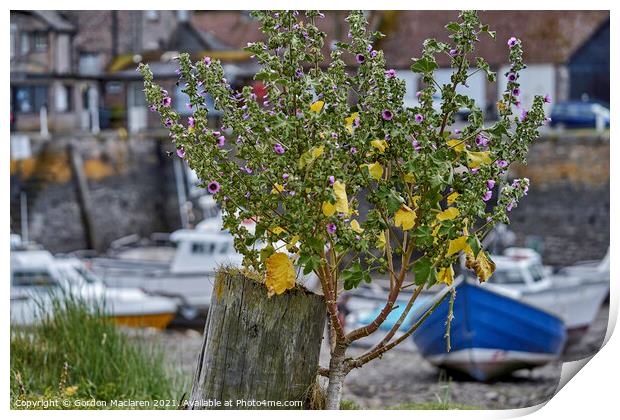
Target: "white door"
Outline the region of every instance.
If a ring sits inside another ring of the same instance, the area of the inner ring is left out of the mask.
[[[136,133],[146,128],[147,126],[147,106],[144,92],[143,91],[144,88],[142,82],[132,82],[128,84],[127,95],[127,119],[128,131],[131,133]]]

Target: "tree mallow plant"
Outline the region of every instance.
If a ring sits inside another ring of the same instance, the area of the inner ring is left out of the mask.
[[[464,253],[467,266],[484,282],[494,272],[494,264],[480,242],[497,222],[508,223],[507,214],[528,191],[528,179],[506,181],[506,170],[512,162],[525,162],[527,151],[545,120],[543,105],[548,97],[536,96],[527,112],[520,103],[519,74],[523,68],[521,41],[513,37],[507,41],[507,54],[512,67],[505,75],[508,85],[497,104],[499,120],[490,126],[484,125],[482,110],[467,96],[456,92],[474,72],[484,72],[490,83],[497,78],[484,59],[473,54],[480,36],[496,37],[472,10],[460,13],[459,21],[445,25],[451,36],[448,44],[434,39],[425,40],[422,56],[414,60],[410,70],[420,75],[419,106],[404,107],[405,84],[393,69],[387,69],[384,54],[373,46],[383,35],[368,32],[364,14],[354,11],[346,18],[350,29],[346,42],[335,42],[329,61],[321,54],[325,36],[314,23],[324,16],[317,11],[253,12],[268,40],[248,44],[247,49],[262,66],[255,79],[264,81],[267,93],[260,103],[249,85],[235,92],[225,78],[221,63],[208,57],[193,63],[186,53],[178,57],[183,91],[188,95],[192,116],[184,120],[171,106],[170,94],[155,83],[147,65],[140,65],[147,99],[169,130],[179,158],[186,160],[222,208],[224,225],[234,237],[235,249],[243,255],[245,267],[263,272],[269,292],[279,294],[296,285],[296,267],[305,274],[317,273],[328,312],[331,347],[330,365],[318,371],[328,378],[327,408],[338,408],[345,376],[402,342],[413,333],[419,322],[396,339],[395,335],[422,290],[437,283],[452,284],[458,257]],[[340,293],[372,280],[370,272],[387,273],[391,289],[378,316],[369,325],[346,332],[341,320],[337,303]],[[353,342],[376,332],[393,309],[402,289],[414,289],[401,317],[379,343],[359,357],[349,357],[346,350]],[[434,77],[438,55],[448,55],[453,71],[449,84],[439,85]],[[223,114],[223,127],[217,131],[207,126],[206,94]],[[457,110],[469,109],[467,124],[460,130],[452,128]],[[250,232],[241,222],[246,219],[255,220],[255,232]],[[441,110],[433,106],[433,97],[441,96]],[[353,68],[344,63],[347,57],[356,64]]]

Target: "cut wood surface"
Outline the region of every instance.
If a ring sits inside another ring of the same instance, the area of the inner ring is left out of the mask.
[[[267,296],[267,289],[263,283],[232,270],[219,272],[215,281],[209,313],[206,321],[203,343],[192,388],[190,401],[195,402],[210,400],[222,403],[217,408],[241,409],[246,408],[290,408],[273,406],[248,406],[238,405],[237,401],[303,401],[306,407],[308,394],[315,383],[318,368],[320,348],[326,316],[325,304],[322,297],[299,287],[287,291],[281,295]],[[233,405],[229,407],[223,406],[226,400],[233,400]],[[207,407],[189,405],[192,409],[213,408]]]

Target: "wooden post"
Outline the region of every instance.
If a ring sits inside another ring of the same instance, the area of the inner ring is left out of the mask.
[[[267,296],[267,288],[259,281],[249,278],[238,272],[222,270],[217,275],[205,328],[203,343],[191,392],[189,409],[275,409],[288,407],[249,405],[253,401],[303,401],[303,408],[308,406],[308,396],[315,383],[318,370],[319,356],[326,315],[325,303],[321,296],[297,287],[281,295]],[[200,402],[210,401],[220,405],[200,406]],[[225,402],[231,400],[233,405],[227,407]]]
[[[91,202],[87,181],[83,169],[83,163],[82,158],[77,149],[73,144],[69,144],[67,148],[73,178],[76,189],[76,193],[80,210],[87,248],[99,251],[95,231],[92,215]]]

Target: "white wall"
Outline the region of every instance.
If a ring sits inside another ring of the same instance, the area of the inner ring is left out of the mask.
[[[518,81],[521,85],[520,88],[521,92],[520,96],[522,105],[528,109],[531,105],[535,95],[551,95],[552,101],[556,101],[556,73],[554,64],[541,64],[539,65],[531,65],[521,71]],[[498,72],[498,101],[507,86],[507,78],[503,75],[509,70],[509,66],[502,66]],[[549,113],[551,109],[551,105],[545,104],[545,112]]]

